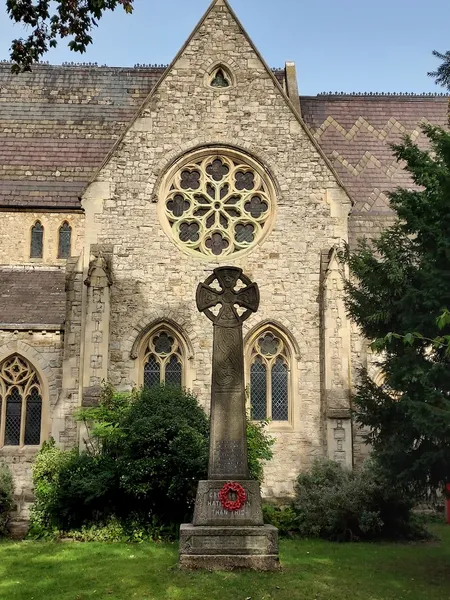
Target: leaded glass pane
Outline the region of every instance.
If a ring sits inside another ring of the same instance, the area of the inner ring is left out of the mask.
[[[251,417],[254,420],[264,420],[267,416],[267,390],[266,367],[258,356],[251,366],[250,389]]]
[[[58,258],[69,258],[71,254],[71,239],[72,229],[66,221],[59,230],[59,235]]]
[[[37,222],[33,227],[31,233],[31,239],[30,258],[43,258],[43,239],[44,229],[40,222]]]
[[[271,377],[272,385],[272,419],[278,421],[288,421],[288,369],[283,359],[278,357],[272,367]]]
[[[42,400],[38,388],[33,388],[30,393],[27,399],[26,408],[25,438],[24,441],[25,445],[40,445],[41,429]]]
[[[177,356],[173,355],[169,361],[166,365],[165,372],[165,383],[168,385],[172,385],[181,388],[182,384],[182,365],[180,361]]]
[[[144,387],[151,387],[155,385],[160,385],[160,365],[158,361],[154,355],[150,355],[146,364],[144,368]]]
[[[11,389],[9,394],[6,399],[6,409],[5,432],[5,445],[14,446],[20,445],[21,412],[22,410],[22,398],[18,389],[15,387]]]

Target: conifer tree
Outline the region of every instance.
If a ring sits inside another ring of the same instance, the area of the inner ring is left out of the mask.
[[[439,66],[436,71],[429,72],[428,75],[435,79],[436,84],[440,85],[445,88],[450,89],[450,50],[443,54],[435,50],[431,54],[441,60],[441,64]]]
[[[356,422],[368,429],[367,439],[373,446],[375,456],[397,482],[418,493],[443,487],[450,479],[450,356],[447,343],[436,343],[435,340],[448,340],[450,328],[447,309],[450,305],[450,134],[442,129],[428,125],[422,127],[430,143],[429,151],[420,149],[408,138],[393,148],[398,160],[403,160],[417,187],[413,189],[398,189],[390,194],[391,205],[398,217],[397,222],[371,243],[363,240],[353,252],[347,248],[342,257],[349,267],[351,277],[346,283],[346,301],[349,314],[378,353],[379,365],[385,376],[384,385],[377,385],[363,370],[354,401]]]

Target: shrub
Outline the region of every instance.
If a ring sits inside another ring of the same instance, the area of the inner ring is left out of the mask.
[[[248,419],[247,422],[248,461],[250,478],[256,480],[261,484],[264,478],[264,463],[272,459],[273,455],[272,448],[276,440],[268,434],[267,429],[268,421],[254,422]]]
[[[263,509],[264,523],[275,526],[278,530],[280,535],[292,537],[298,533],[298,525],[296,519],[296,513],[292,506],[281,507],[267,503],[263,503]]]
[[[349,471],[331,460],[321,459],[315,461],[309,471],[299,474],[295,488],[296,494],[293,507],[296,514],[296,521],[299,533],[307,537],[320,537],[331,540],[344,541],[384,538],[394,539],[405,538],[426,537],[426,532],[416,524],[412,516],[413,502],[400,488],[388,483],[379,467],[369,459],[359,471]]]
[[[6,535],[11,511],[13,507],[13,482],[11,472],[6,464],[0,463],[0,536]]]
[[[57,449],[53,441],[46,443],[37,457],[33,472],[36,500],[33,512],[32,536],[37,537],[52,533],[53,529],[68,532],[77,539],[89,539],[118,536],[122,539],[136,538],[138,529],[142,538],[173,535],[174,525],[190,519],[195,499],[197,480],[206,478],[209,443],[209,426],[207,417],[193,395],[180,389],[162,386],[125,394],[117,394],[110,387],[106,387],[98,407],[81,410],[77,417],[88,425],[87,451],[81,453],[77,450],[63,451]],[[265,430],[265,424],[248,423],[249,449],[249,467],[253,477],[262,481],[262,462],[271,458],[273,442]]]

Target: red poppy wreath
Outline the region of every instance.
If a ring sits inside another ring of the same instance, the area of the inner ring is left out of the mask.
[[[229,512],[233,512],[241,509],[245,505],[246,501],[246,493],[243,487],[238,483],[234,482],[230,482],[225,484],[218,494],[219,499],[224,509],[228,510]],[[234,492],[237,496],[235,500],[230,500],[230,492]]]

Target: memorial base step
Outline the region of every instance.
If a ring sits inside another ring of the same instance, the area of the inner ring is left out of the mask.
[[[186,569],[226,570],[245,569],[267,571],[275,571],[280,569],[278,550],[278,530],[271,525],[253,526],[196,526],[192,524],[182,524],[180,530],[180,567]]]

